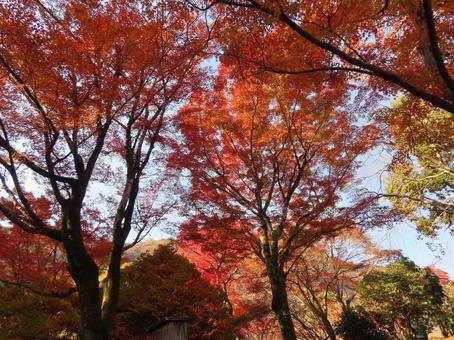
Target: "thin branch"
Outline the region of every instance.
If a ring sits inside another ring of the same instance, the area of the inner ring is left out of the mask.
[[[0,278],[0,282],[5,284],[7,285],[16,286],[27,289],[38,295],[46,297],[64,298],[68,297],[74,293],[77,292],[77,288],[71,286],[68,290],[64,291],[44,291],[31,285],[29,282],[25,281],[13,281],[5,280]]]

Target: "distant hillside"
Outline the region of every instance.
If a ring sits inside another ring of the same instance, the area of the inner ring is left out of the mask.
[[[167,239],[156,240],[150,239],[149,240],[145,240],[139,243],[132,248],[126,251],[126,262],[131,262],[135,260],[143,253],[150,252],[148,253],[153,253],[156,248],[161,245],[165,245],[171,242],[171,240]]]

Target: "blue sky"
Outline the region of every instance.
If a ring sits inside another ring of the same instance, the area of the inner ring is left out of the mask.
[[[408,222],[397,223],[392,229],[378,229],[370,231],[369,234],[377,245],[382,248],[393,249],[400,249],[403,254],[420,266],[427,266],[433,264],[438,268],[449,273],[450,277],[454,279],[454,238],[450,235],[449,231],[442,231],[437,238],[433,239],[423,237],[416,231],[415,226]],[[382,171],[390,160],[390,155],[384,151],[377,149],[365,157],[363,167],[359,170],[358,175],[364,179],[364,184],[370,191],[380,191],[381,183],[386,174]]]

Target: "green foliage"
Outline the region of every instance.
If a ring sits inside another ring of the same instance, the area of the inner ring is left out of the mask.
[[[444,296],[443,299],[443,303],[441,307],[442,311],[439,320],[439,325],[442,331],[444,336],[454,336],[454,283],[450,282],[443,287]]]
[[[430,270],[417,267],[414,263],[405,258],[401,258],[390,264],[382,271],[374,272],[364,277],[358,288],[361,297],[361,301],[368,311],[381,316],[383,325],[393,334],[403,334],[404,337],[408,337],[415,333],[416,328],[422,327],[428,331],[433,327],[442,312],[441,307],[443,299],[443,291],[438,279]]]
[[[150,325],[164,317],[184,317],[188,316],[195,319],[189,325],[189,331],[190,339],[234,339],[235,321],[224,304],[223,294],[221,290],[211,286],[209,282],[203,279],[195,266],[182,256],[178,255],[170,245],[159,247],[153,255],[144,254],[123,270],[120,294],[119,312],[116,321],[115,336],[121,338],[136,339],[142,339]]]
[[[0,339],[53,339],[61,336],[76,333],[78,316],[76,311],[67,300],[56,298],[47,298],[28,293],[17,287],[4,287],[0,286]]]
[[[340,335],[345,340],[385,340],[387,339],[386,335],[381,332],[376,322],[373,321],[371,316],[364,309],[359,307],[359,308],[344,310],[336,326],[336,334]]]
[[[452,228],[454,211],[454,132],[454,120],[451,113],[441,110],[433,110],[428,104],[410,99],[397,100],[392,109],[386,112],[385,119],[389,129],[395,153],[395,157],[385,191],[395,208],[405,214],[409,220],[415,223],[419,231],[428,236],[435,236],[437,231],[445,227]]]

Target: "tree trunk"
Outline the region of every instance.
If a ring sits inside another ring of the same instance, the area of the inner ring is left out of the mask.
[[[101,304],[99,284],[99,270],[97,265],[86,250],[81,232],[80,217],[81,204],[82,200],[77,197],[71,200],[64,209],[64,215],[62,220],[62,224],[64,233],[63,246],[64,246],[68,270],[76,285],[79,298],[79,307],[80,317],[78,339],[83,340],[106,340],[108,337],[108,333],[103,326],[101,318]]]
[[[79,296],[80,321],[78,339],[83,340],[104,340],[108,338],[108,333],[103,329],[101,321],[101,307],[99,287],[98,276],[98,268],[96,267],[91,270],[83,273],[76,283]]]
[[[269,263],[267,267],[268,276],[271,284],[272,292],[272,309],[278,319],[282,338],[284,340],[296,340],[296,336],[292,318],[291,315],[288,302],[288,298],[286,288],[286,279],[284,273],[278,268],[277,264]]]
[[[331,324],[328,319],[324,316],[322,322],[323,320],[323,327],[327,334],[329,339],[331,340],[335,340],[337,339],[335,333],[335,332]]]
[[[105,332],[109,334],[113,324],[113,320],[116,313],[119,299],[121,262],[121,247],[115,246],[111,254],[107,275],[103,283],[103,293],[102,297],[101,318]]]

